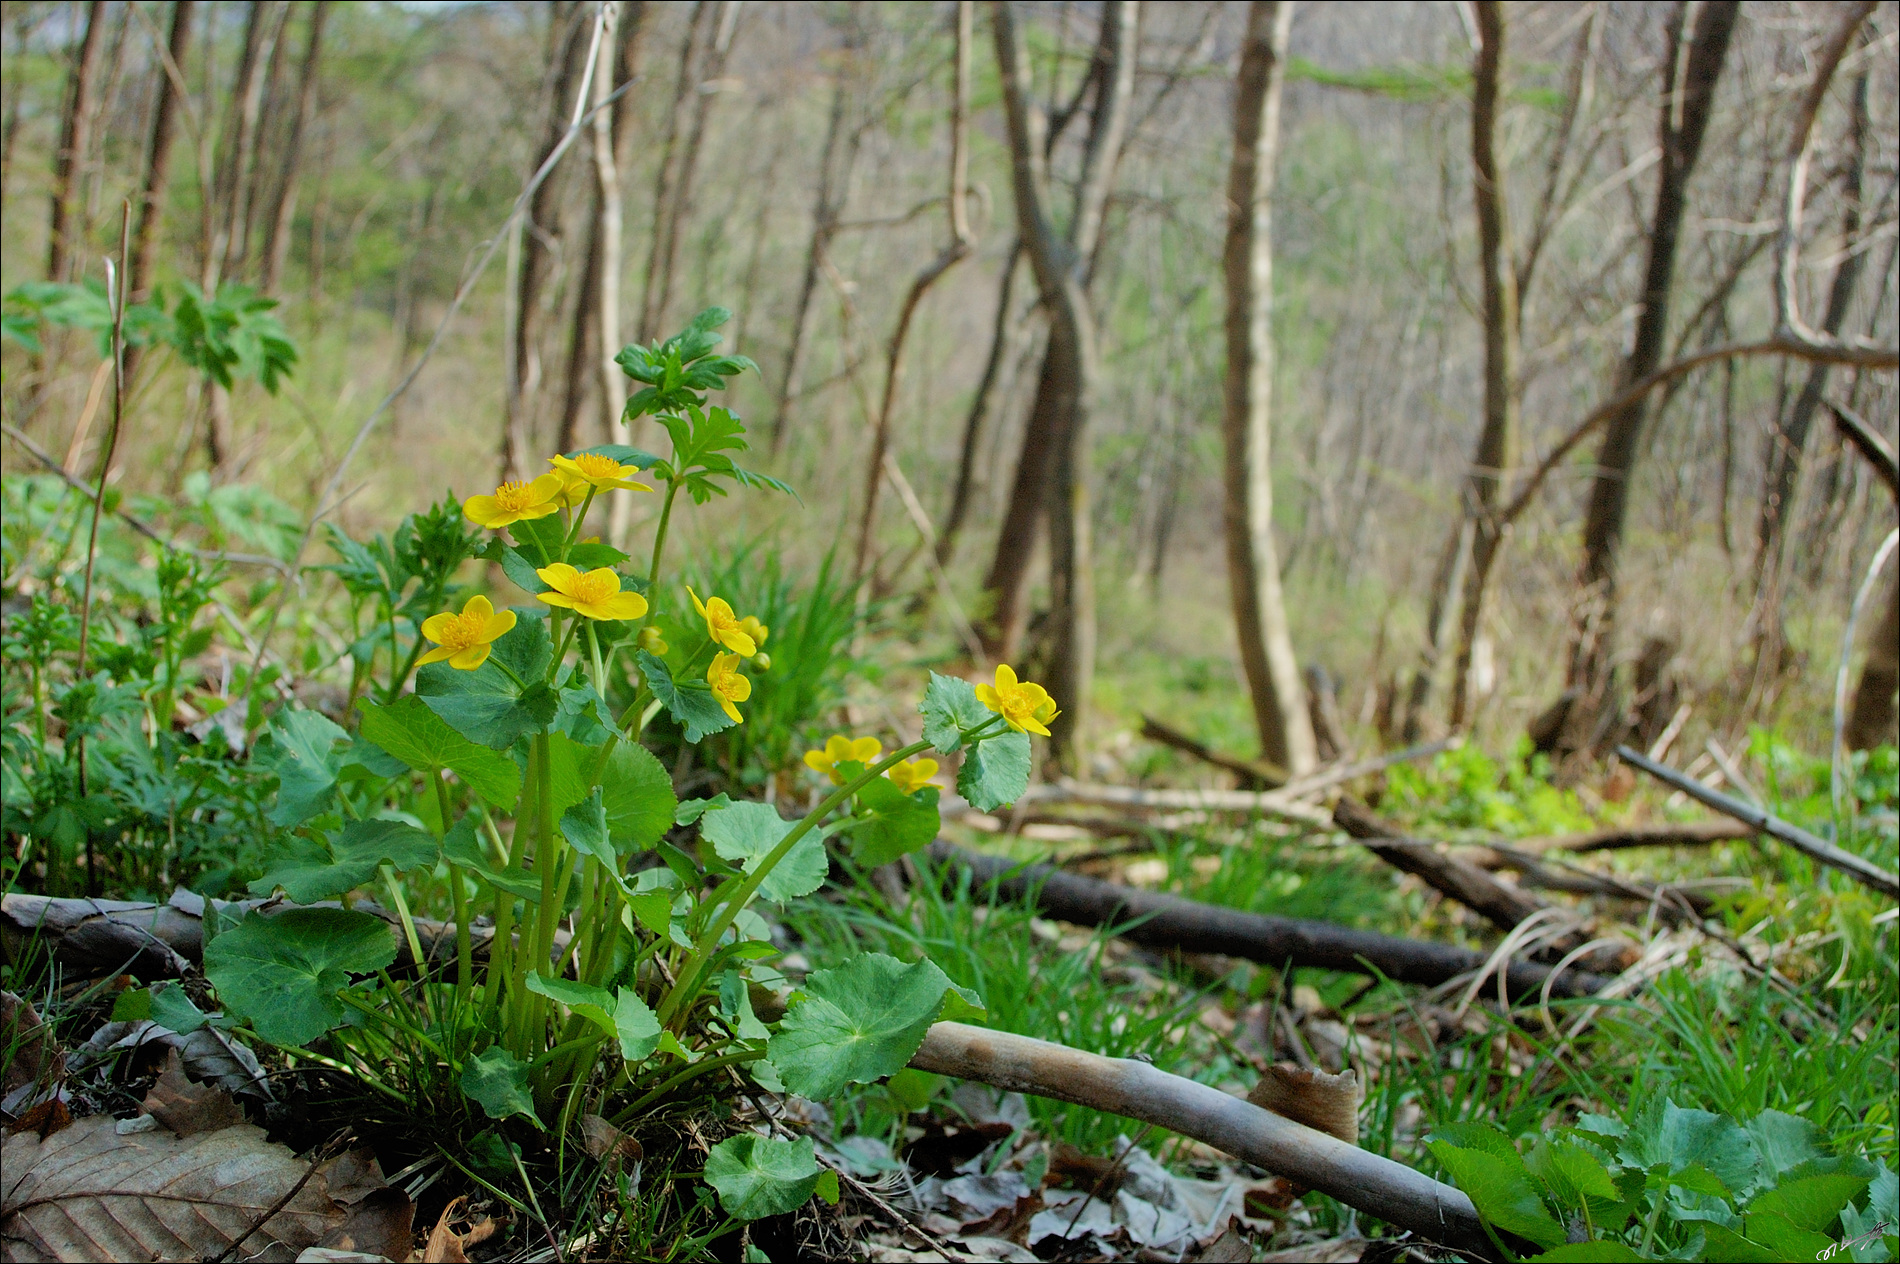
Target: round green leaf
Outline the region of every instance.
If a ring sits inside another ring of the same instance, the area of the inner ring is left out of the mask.
[[[796,824],[783,820],[770,804],[742,802],[704,813],[700,821],[702,835],[713,844],[721,859],[743,862],[742,869],[751,874]],[[816,891],[828,874],[828,862],[822,843],[821,830],[810,830],[764,878],[757,894],[778,904]]]
[[[369,974],[389,966],[398,953],[391,925],[369,914],[339,909],[291,909],[267,918],[253,911],[235,927],[215,937],[205,952],[205,972],[228,1010],[249,1016],[259,1034],[276,1044],[300,1047],[342,1021],[346,1008],[336,995],[350,984],[352,975]]]
[[[820,1101],[833,1097],[849,1083],[869,1083],[905,1068],[941,1012],[952,982],[927,958],[908,965],[884,954],[867,953],[851,959],[840,967],[812,972],[768,1046],[768,1057],[781,1072],[789,1091]]]
[[[812,1139],[804,1136],[788,1141],[745,1133],[729,1138],[712,1147],[705,1164],[704,1178],[718,1193],[723,1209],[737,1220],[752,1220],[792,1212],[809,1200],[816,1189],[820,1172]]]

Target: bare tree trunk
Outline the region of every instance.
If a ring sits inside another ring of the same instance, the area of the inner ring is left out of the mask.
[[[274,50],[266,49],[271,28],[271,0],[250,0],[243,49],[232,93],[232,108],[220,150],[215,182],[213,217],[216,232],[207,246],[205,270],[207,294],[215,290],[217,283],[230,274],[243,249],[239,243],[250,214],[245,201],[250,186],[249,173],[262,106],[263,77],[259,74],[263,62]]]
[[[622,152],[632,147],[625,96],[593,119],[593,147],[600,212],[597,234],[599,245],[597,367],[601,385],[601,436],[610,440],[625,411],[628,381],[615,359],[622,345],[621,280],[623,257],[623,223]],[[604,33],[592,92],[596,108],[637,73],[647,8],[643,0],[620,5],[610,19],[614,29]],[[608,539],[623,543],[630,527],[634,492],[619,489],[611,493]]]
[[[1758,525],[1755,577],[1757,588],[1779,566],[1803,455],[1813,417],[1820,406],[1831,366],[1818,362],[1811,365],[1803,388],[1785,416],[1778,415],[1776,433],[1770,437],[1766,460],[1765,491]],[[1868,77],[1864,70],[1854,82],[1849,139],[1849,154],[1843,173],[1842,235],[1844,251],[1833,278],[1821,328],[1828,336],[1838,336],[1847,316],[1867,252],[1858,248],[1865,155]]]
[[[878,494],[884,480],[883,466],[888,448],[891,420],[905,343],[916,309],[931,286],[973,250],[975,242],[966,207],[968,180],[968,112],[974,20],[974,0],[957,0],[948,208],[951,241],[944,251],[918,274],[905,298],[889,348],[886,378],[867,465],[864,503],[854,565],[853,580],[863,580],[874,534]]]
[[[78,177],[90,148],[90,131],[94,116],[93,87],[103,41],[107,6],[103,0],[90,0],[85,30],[71,73],[59,145],[54,156],[54,187],[50,217],[48,279],[57,283],[68,280],[68,260],[77,249],[83,249],[84,224],[74,225],[75,210],[74,199]]]
[[[329,0],[316,0],[310,7],[309,31],[299,74],[297,101],[282,151],[277,156],[278,175],[263,219],[266,236],[261,249],[261,289],[264,294],[275,296],[288,257],[296,206],[302,142],[314,119],[323,27],[329,11]]]
[[[653,232],[642,300],[638,341],[649,345],[662,337],[673,290],[682,227],[690,217],[692,190],[713,94],[696,90],[722,75],[740,8],[738,0],[698,0],[681,55],[680,71],[663,154],[661,178],[656,184]],[[692,122],[684,143],[680,143],[679,127],[689,99],[694,98]]]
[[[1473,523],[1472,560],[1462,594],[1457,658],[1453,674],[1450,725],[1457,730],[1469,720],[1469,689],[1472,658],[1483,615],[1484,588],[1474,577],[1490,570],[1504,529],[1497,517],[1505,481],[1516,462],[1519,443],[1519,329],[1517,273],[1513,266],[1505,186],[1494,149],[1505,37],[1503,5],[1496,0],[1483,0],[1474,7],[1480,39],[1474,72],[1472,139],[1475,207],[1478,221],[1485,344],[1484,379],[1484,423],[1465,491],[1465,514]]]
[[[1228,225],[1223,261],[1226,296],[1226,359],[1223,418],[1224,482],[1223,516],[1229,586],[1243,666],[1263,757],[1298,777],[1317,766],[1317,749],[1282,599],[1277,548],[1273,535],[1271,465],[1272,283],[1271,207],[1280,128],[1280,107],[1293,5],[1287,0],[1253,0],[1236,83],[1233,150],[1228,187]]]
[[[264,230],[265,187],[273,172],[267,159],[282,151],[286,132],[297,122],[293,113],[288,128],[280,121],[286,113],[282,89],[289,49],[289,28],[296,6],[288,2],[279,6],[268,41],[269,55],[259,95],[260,104],[238,204],[243,210],[235,221],[224,273],[233,280],[242,280],[250,268],[255,246]]]
[[[562,406],[557,420],[555,449],[565,454],[588,445],[581,440],[582,416],[593,389],[598,387],[601,343],[601,305],[603,230],[602,192],[597,178],[586,191],[587,207],[585,217],[587,245],[578,273],[581,288],[574,305],[563,383]]]
[[[1047,504],[1051,536],[1052,649],[1047,684],[1064,709],[1051,731],[1055,759],[1073,767],[1086,729],[1095,647],[1087,424],[1097,367],[1094,324],[1082,272],[1098,241],[1110,184],[1126,131],[1135,70],[1138,5],[1134,0],[1110,0],[1102,7],[1097,52],[1101,77],[1066,240],[1055,231],[1049,188],[1046,117],[1032,98],[1022,36],[1008,0],[993,0],[993,17],[1007,116],[1018,227],[1050,319],[1049,343],[1010,509],[991,572],[994,603],[990,634],[1007,629],[1018,640],[1024,617],[1027,562],[1036,520]]]
[[[1678,237],[1687,205],[1686,193],[1712,110],[1714,93],[1739,10],[1736,0],[1710,0],[1699,6],[1680,3],[1670,19],[1670,44],[1660,121],[1660,170],[1641,307],[1632,346],[1619,375],[1619,387],[1627,388],[1649,376],[1658,367],[1664,351]],[[1599,718],[1609,703],[1611,648],[1616,608],[1615,575],[1642,426],[1649,409],[1639,400],[1609,419],[1600,445],[1583,534],[1584,552],[1567,674],[1568,687],[1580,693],[1570,709],[1563,749],[1595,745]],[[1693,32],[1683,29],[1693,16]]]
[[[842,163],[837,156],[840,143],[846,139],[845,117],[850,90],[848,79],[854,70],[848,65],[838,71],[821,155],[811,238],[789,329],[789,337],[772,424],[771,452],[780,453],[788,430],[791,404],[798,389],[810,312],[825,257],[848,195],[851,174],[859,150],[857,130],[852,128]],[[847,54],[856,54],[856,35],[847,38]]]
[[[1030,94],[1029,68],[1013,12],[1006,0],[995,0],[993,11],[1008,119],[1018,226],[1050,324],[1048,342],[1003,525],[985,585],[992,609],[983,631],[985,650],[1001,660],[1018,656],[1027,625],[1029,565],[1046,513],[1051,545],[1051,649],[1047,683],[1065,709],[1052,732],[1055,758],[1073,766],[1086,724],[1095,642],[1087,420],[1097,370],[1094,319],[1087,300],[1085,270],[1100,238],[1107,196],[1127,127],[1135,61],[1136,3],[1107,3],[1100,12],[1101,27],[1090,75],[1098,85],[1067,237],[1056,234],[1048,188],[1049,124]]]
[[[551,172],[531,197],[523,228],[518,270],[513,300],[512,361],[515,367],[513,389],[507,397],[501,447],[501,477],[506,480],[527,474],[534,442],[535,405],[541,385],[541,340],[551,313],[544,309],[545,292],[557,266],[559,183]],[[592,32],[579,19],[580,6],[572,0],[561,0],[551,10],[550,55],[558,64],[545,105],[546,126],[531,169],[538,169],[552,154],[569,126],[567,110],[585,66]]]
[[[160,203],[166,185],[179,105],[177,86],[162,66],[158,70],[157,98],[146,148],[143,180],[136,200],[130,275],[126,286],[129,301],[149,299],[162,209]],[[195,0],[178,0],[172,7],[167,46],[172,64],[182,67],[189,50]],[[128,350],[126,375],[129,380],[134,359]]]
[[[947,566],[954,554],[956,539],[966,519],[975,481],[975,467],[984,425],[992,408],[995,388],[1001,366],[1010,350],[1014,280],[1022,253],[1021,240],[1016,239],[1007,254],[998,293],[997,313],[993,322],[991,347],[964,428],[956,480],[949,509],[937,543],[937,558],[940,566]]]
[[[1900,690],[1900,567],[1896,567],[1890,578],[1881,619],[1873,635],[1857,686],[1845,731],[1846,744],[1850,750],[1863,750],[1896,742],[1896,690]]]

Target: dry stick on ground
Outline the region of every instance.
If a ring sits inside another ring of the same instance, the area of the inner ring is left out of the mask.
[[[1763,810],[1715,791],[1667,766],[1656,763],[1626,746],[1619,745],[1616,752],[1620,758],[1710,807],[1745,823],[1760,832],[1792,846],[1816,861],[1845,873],[1866,885],[1891,897],[1900,898],[1900,875],[1883,869]]]
[[[1338,826],[1387,863],[1417,877],[1450,898],[1481,914],[1507,934],[1528,918],[1553,907],[1545,901],[1499,879],[1469,861],[1443,854],[1432,843],[1408,837],[1353,799],[1344,798],[1335,807],[1333,819]],[[1584,937],[1574,932],[1554,940],[1551,947],[1565,953],[1584,943]]]
[[[1286,769],[1265,759],[1251,759],[1214,750],[1186,733],[1179,731],[1150,716],[1143,715],[1141,736],[1185,753],[1210,764],[1233,772],[1251,782],[1262,783],[1270,787],[1283,786],[1289,779]]]
[[[1497,1256],[1467,1195],[1411,1169],[1210,1087],[1132,1059],[1110,1058],[1027,1037],[948,1022],[933,1025],[910,1065],[919,1069],[1087,1106],[1170,1129],[1317,1190],[1375,1217],[1484,1260]]]
[[[1117,926],[1121,937],[1150,948],[1232,956],[1280,968],[1290,964],[1353,973],[1431,987],[1482,969],[1488,954],[1449,945],[1384,935],[1322,921],[1266,916],[1137,889],[1067,873],[1046,865],[1019,865],[1007,859],[971,852],[940,840],[929,846],[929,857],[946,866],[946,880],[955,880],[957,867],[969,870],[978,884],[994,883],[999,899],[1032,898],[1043,916],[1084,926]],[[1593,995],[1610,981],[1579,969],[1554,975],[1550,968],[1514,960],[1507,966],[1506,987],[1513,997],[1534,996],[1550,981],[1552,995],[1571,997]]]
[[[1582,853],[1654,846],[1697,846],[1752,838],[1757,831],[1738,821],[1722,818],[1696,822],[1629,826],[1608,830],[1519,840],[1511,844],[1519,850],[1528,853],[1563,851]]]

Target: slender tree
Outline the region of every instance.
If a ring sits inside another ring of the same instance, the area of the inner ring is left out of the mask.
[[[162,216],[162,199],[167,181],[182,86],[171,71],[183,66],[189,51],[195,0],[178,0],[171,8],[166,54],[170,66],[161,64],[157,69],[158,86],[145,153],[143,177],[135,205],[130,274],[127,285],[128,301],[137,302],[150,297],[157,246],[158,222]],[[131,378],[134,359],[128,350],[127,378]]]
[[[1096,370],[1094,317],[1087,301],[1085,268],[1099,240],[1113,171],[1126,132],[1134,68],[1136,7],[1112,1],[1104,5],[1090,75],[1098,86],[1066,234],[1057,230],[1050,186],[1050,123],[1032,93],[1020,28],[1007,0],[993,0],[993,13],[1008,125],[1018,228],[1050,330],[1004,519],[985,584],[991,612],[982,632],[986,651],[1001,659],[1018,657],[1027,626],[1029,566],[1045,519],[1051,530],[1051,621],[1063,672],[1077,674],[1064,697],[1066,732],[1078,729],[1087,703],[1072,687],[1087,676],[1080,666],[1092,660],[1092,601],[1086,556],[1091,546],[1085,460],[1087,413]],[[1053,665],[1050,674],[1053,688],[1066,687]]]
[[[1679,236],[1687,206],[1687,190],[1712,112],[1715,91],[1739,11],[1737,0],[1710,0],[1695,6],[1684,0],[1671,13],[1659,129],[1659,174],[1639,313],[1632,345],[1619,373],[1619,385],[1626,388],[1645,379],[1658,367],[1664,355]],[[1642,429],[1649,410],[1641,398],[1609,419],[1600,442],[1583,533],[1583,556],[1567,673],[1568,687],[1578,695],[1569,708],[1561,749],[1594,747],[1608,700],[1611,645],[1616,609],[1616,571]]]
[[[873,429],[873,441],[867,464],[864,500],[854,566],[854,579],[864,578],[874,533],[878,494],[884,480],[884,466],[904,348],[915,312],[927,291],[975,248],[975,240],[967,210],[968,168],[968,118],[974,21],[974,0],[957,0],[951,121],[951,151],[947,201],[950,241],[943,251],[919,272],[906,296],[890,343],[883,395]]]
[[[310,15],[303,57],[299,71],[296,103],[281,150],[276,155],[276,175],[262,221],[265,237],[261,249],[261,292],[275,296],[288,256],[295,216],[303,143],[315,117],[323,30],[330,7],[330,0],[316,0],[307,7]]]
[[[84,239],[83,223],[76,223],[75,195],[79,177],[90,150],[90,132],[94,117],[94,88],[107,19],[105,0],[90,0],[85,29],[70,75],[62,119],[60,141],[54,155],[54,190],[52,195],[48,250],[48,279],[57,282],[68,281],[68,260]]]
[[[1272,516],[1272,274],[1271,206],[1280,130],[1281,100],[1293,6],[1290,0],[1254,0],[1249,9],[1236,86],[1233,150],[1228,183],[1228,224],[1223,260],[1226,295],[1223,431],[1224,476],[1223,518],[1229,586],[1242,663],[1263,756],[1293,776],[1308,772],[1317,764],[1317,750],[1283,602]]]

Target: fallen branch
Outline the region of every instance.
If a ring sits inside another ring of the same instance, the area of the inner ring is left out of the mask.
[[[1440,852],[1434,844],[1407,837],[1357,801],[1347,798],[1336,804],[1332,820],[1347,834],[1360,841],[1379,858],[1405,872],[1413,874],[1448,897],[1484,916],[1507,934],[1528,917],[1550,906],[1545,901],[1497,878],[1475,864]]]
[[[0,958],[19,961],[33,940],[66,972],[83,977],[127,971],[148,982],[182,976],[188,967],[202,963],[204,940],[203,916],[206,900],[180,888],[164,903],[65,898],[15,893],[0,895]],[[455,924],[414,917],[419,944],[432,965],[445,965],[455,960]],[[360,900],[353,906],[387,920],[400,953],[392,971],[409,972],[415,964],[398,920],[372,902]],[[297,907],[282,900],[211,901],[222,923],[233,923],[252,909]],[[485,959],[493,927],[471,927],[474,956]],[[557,947],[564,948],[568,938],[565,932],[556,932]]]
[[[1753,838],[1756,831],[1739,821],[1723,818],[1696,822],[1628,826],[1609,830],[1517,840],[1511,846],[1526,853],[1565,851],[1578,853],[1655,846],[1695,846]]]
[[[1152,717],[1144,715],[1141,731],[1143,737],[1182,752],[1217,767],[1236,773],[1248,781],[1275,787],[1284,785],[1290,778],[1285,769],[1264,759],[1251,759],[1217,751],[1184,732],[1175,729]]]
[[[1684,913],[1699,921],[1714,912],[1712,899],[1679,884],[1652,885],[1577,867],[1550,868],[1543,864],[1541,855],[1500,844],[1474,849],[1469,859],[1485,870],[1509,869],[1518,873],[1518,886],[1586,895],[1599,895],[1655,904],[1672,926],[1684,920]],[[1559,866],[1566,863],[1558,857]]]
[[[1900,875],[1882,869],[1868,861],[1763,810],[1710,789],[1699,782],[1619,744],[1617,752],[1620,758],[1703,803],[1795,848],[1820,863],[1836,869],[1891,897],[1900,898]]]
[[[1027,1037],[950,1022],[935,1023],[909,1065],[928,1072],[983,1082],[1000,1088],[1071,1102],[1164,1127],[1326,1194],[1365,1213],[1476,1258],[1494,1260],[1498,1256],[1466,1194],[1407,1167],[1215,1089],[1133,1059],[1110,1058]]]
[[[1036,788],[1031,801],[1039,803],[1070,802],[1135,809],[1169,811],[1195,810],[1250,813],[1288,819],[1321,829],[1331,828],[1331,820],[1327,812],[1296,801],[1286,790],[1259,792],[1192,789],[1151,789],[1078,783],[1065,779],[1055,785]]]
[[[1044,865],[1019,865],[1007,859],[968,851],[940,840],[929,846],[929,857],[946,866],[968,869],[979,884],[993,884],[1002,899],[1033,899],[1042,916],[1086,926],[1114,926],[1121,937],[1150,948],[1231,956],[1279,968],[1308,967],[1354,973],[1423,986],[1435,986],[1485,969],[1487,954],[1450,945],[1361,931],[1328,922],[1261,915],[1137,889],[1069,873]],[[1506,990],[1512,997],[1535,996],[1548,984],[1552,995],[1566,997],[1591,996],[1609,984],[1607,979],[1575,968],[1555,975],[1549,967],[1513,960],[1506,966]]]
[[[1463,737],[1455,735],[1438,741],[1410,746],[1383,755],[1319,770],[1310,776],[1293,781],[1280,788],[1279,794],[1294,797],[1310,796],[1330,787],[1380,772],[1391,766],[1429,758],[1443,752],[1460,748],[1463,744]]]

